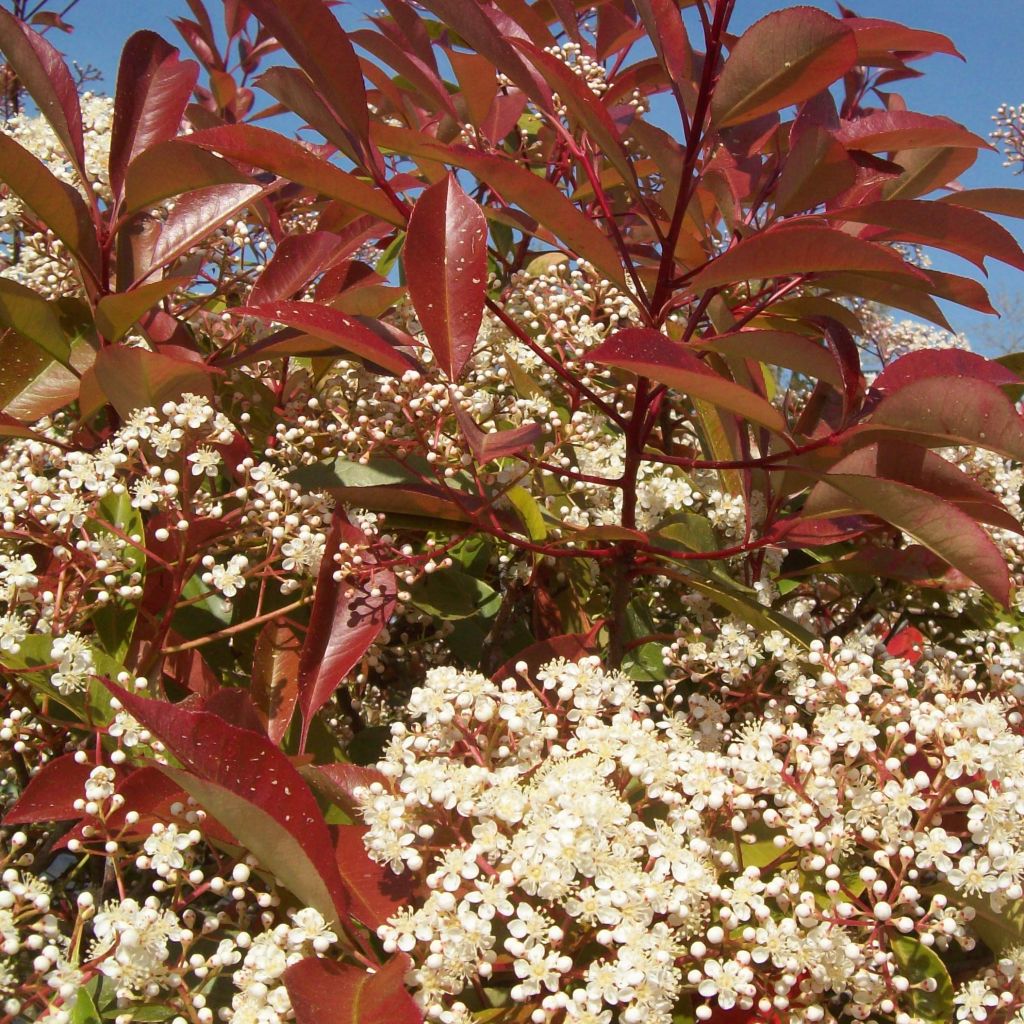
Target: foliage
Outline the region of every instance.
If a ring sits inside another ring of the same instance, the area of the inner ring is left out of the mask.
[[[2,1018],[65,1021],[480,1021],[1009,1020],[1023,1008],[1021,691],[1017,618],[1024,603],[1022,359],[985,360],[951,336],[941,302],[994,312],[977,279],[932,269],[927,250],[1024,269],[1024,251],[993,215],[1024,217],[1021,191],[957,185],[986,142],[950,118],[913,112],[892,89],[927,55],[960,56],[949,38],[851,12],[788,7],[734,32],[735,1],[391,0],[362,27],[325,0],[192,0],[175,25],[191,57],[151,30],[126,41],[112,101],[85,91],[54,45],[63,21],[0,10],[8,116],[0,136],[0,510],[0,667],[4,674],[6,872],[0,906]]]

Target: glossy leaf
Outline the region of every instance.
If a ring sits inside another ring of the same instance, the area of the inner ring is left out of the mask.
[[[304,747],[313,716],[321,709],[363,657],[373,642],[386,626],[395,607],[397,589],[395,577],[390,570],[370,567],[369,578],[335,580],[336,564],[333,557],[341,543],[362,544],[363,532],[351,524],[343,510],[335,513],[320,569],[308,629],[299,660],[299,704],[303,718],[301,743]]]
[[[879,391],[893,392],[912,382],[934,376],[952,377],[960,376],[970,380],[983,380],[998,386],[1021,384],[1021,378],[1013,370],[973,352],[953,348],[943,349],[930,349],[911,352],[888,364],[872,382],[872,388]]]
[[[151,407],[160,408],[165,401],[179,401],[184,393],[191,393],[211,397],[213,393],[209,371],[202,363],[174,358],[164,354],[130,346],[118,345],[103,347],[97,355],[94,370],[99,385],[110,404],[125,418],[138,408]]]
[[[304,332],[397,375],[416,368],[416,363],[359,322],[328,306],[310,302],[272,302],[254,306],[239,307],[231,311],[235,316],[254,316],[266,322],[277,322]]]
[[[841,21],[813,7],[794,7],[770,13],[746,30],[732,49],[719,78],[711,103],[712,120],[720,127],[740,124],[810,98],[826,88],[843,75],[857,62],[858,50],[854,33]]]
[[[473,352],[482,320],[487,286],[487,223],[479,207],[462,189],[453,175],[427,189],[416,203],[409,225],[403,259],[410,297],[436,360],[450,380],[457,381]]]
[[[539,423],[532,422],[513,428],[488,432],[481,429],[453,395],[453,405],[461,433],[478,464],[482,466],[495,459],[518,454],[528,448],[532,448],[543,435],[543,431]]]
[[[40,112],[50,125],[74,165],[84,180],[88,180],[85,170],[84,139],[78,92],[74,79],[56,48],[45,38],[5,9],[0,9],[0,49],[5,57],[10,70],[35,103]]]
[[[869,440],[873,426],[883,426],[887,433],[900,432],[910,437],[916,434],[954,445],[979,446],[1019,461],[1024,461],[1024,423],[1013,404],[996,385],[980,380],[967,382],[959,376],[935,376],[907,383],[894,393],[886,396],[874,410],[870,419],[856,431]]]
[[[331,837],[319,808],[309,788],[287,757],[266,737],[231,724],[213,713],[140,697],[109,683],[108,687],[134,717],[160,739],[182,767],[161,769],[186,790],[300,900],[317,909],[329,920],[337,922],[346,915],[351,901],[338,872]]]
[[[827,348],[803,335],[778,331],[756,330],[745,330],[723,334],[702,340],[694,348],[698,351],[708,351],[755,360],[784,368],[838,386],[842,383],[841,370]]]
[[[829,219],[879,226],[888,229],[883,233],[873,233],[871,237],[879,240],[912,242],[949,250],[983,268],[985,256],[997,259],[1019,269],[1024,269],[1024,251],[1007,230],[980,212],[963,207],[918,200],[889,199],[884,201],[828,211]]]
[[[70,355],[70,348],[66,334],[61,324],[57,306],[45,299],[32,289],[10,279],[0,278],[0,329],[7,328],[30,340],[59,362],[67,365]]]
[[[103,297],[97,305],[96,314],[96,326],[106,339],[116,342],[155,305],[185,283],[186,279],[178,277],[153,282],[125,292],[111,294]]]
[[[801,224],[761,232],[746,238],[714,260],[691,281],[690,288],[696,292],[737,282],[831,271],[854,271],[887,273],[897,278],[928,282],[925,274],[905,261],[891,249],[827,227]]]
[[[321,230],[284,237],[278,244],[272,258],[266,265],[257,279],[248,298],[248,305],[253,306],[280,300],[290,300],[305,287],[330,264],[342,246],[342,239],[335,234]]]
[[[198,77],[199,68],[195,61],[180,61],[177,50],[155,33],[142,30],[131,36],[123,49],[118,74],[114,117],[110,144],[109,173],[111,188],[116,198],[121,196],[128,166],[134,158],[155,144],[175,137]]]
[[[151,255],[147,272],[170,264],[204,241],[228,220],[247,208],[263,191],[262,186],[254,184],[228,184],[211,186],[190,193],[178,200],[164,222]]]
[[[368,140],[369,114],[361,66],[349,39],[332,10],[319,0],[247,0],[247,7],[259,20],[317,85],[322,94],[354,137],[364,143]]]
[[[804,513],[810,516],[867,512],[880,517],[957,568],[1002,604],[1008,606],[1010,583],[1008,569],[1001,553],[984,529],[969,515],[952,503],[929,492],[901,482],[869,476],[832,472],[813,489],[805,504]],[[843,501],[836,500],[836,492],[843,494]]]
[[[929,115],[902,110],[874,112],[844,123],[835,136],[847,148],[873,152],[894,151],[941,147],[990,148],[984,139],[970,132],[963,126],[945,116]]]
[[[845,24],[854,31],[858,48],[859,62],[866,65],[888,66],[888,59],[893,53],[906,60],[908,54],[944,53],[964,59],[952,41],[946,36],[936,32],[912,28],[892,21],[876,18],[853,17],[844,19]]]
[[[68,753],[47,762],[33,775],[21,793],[3,816],[2,821],[5,826],[46,821],[57,821],[81,818],[83,812],[74,808],[73,803],[83,795],[85,783],[94,765],[76,761],[74,753]]]
[[[390,203],[381,191],[359,178],[315,155],[299,143],[266,129],[245,123],[197,131],[184,144],[202,147],[234,160],[266,170],[396,225],[405,226],[405,216]]]
[[[257,638],[253,658],[251,689],[254,702],[267,719],[267,734],[273,743],[280,745],[288,729],[298,697],[298,668],[301,642],[295,630],[285,622],[271,621],[264,626]]]
[[[778,432],[785,432],[786,425],[781,413],[758,395],[730,380],[717,374],[682,345],[671,341],[659,332],[636,328],[616,332],[589,353],[590,360],[601,365],[610,365],[653,379],[695,399],[702,399],[753,422]]]
[[[7,134],[0,132],[0,180],[25,204],[40,223],[53,232],[82,263],[87,272],[94,278],[98,272],[100,257],[96,233],[88,207],[78,191],[68,184],[57,179],[39,159],[22,147]]]
[[[954,988],[947,968],[936,952],[911,935],[901,935],[890,938],[891,949],[900,974],[910,982],[907,1001],[908,1008],[919,1019],[937,1024],[944,1024],[954,1018]]]
[[[1017,218],[1024,218],[1024,189],[1014,188],[991,187],[954,191],[940,198],[939,202],[956,206]]]
[[[297,1024],[420,1024],[424,1018],[403,984],[408,968],[408,958],[398,954],[372,974],[360,967],[338,963],[317,957],[303,959],[288,968],[283,977]]]

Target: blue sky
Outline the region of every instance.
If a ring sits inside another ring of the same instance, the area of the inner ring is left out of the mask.
[[[940,31],[950,36],[964,55],[967,63],[941,54],[919,64],[925,77],[898,86],[912,109],[949,115],[984,137],[992,127],[991,116],[1001,102],[1024,102],[1024,0],[864,0],[845,0],[861,16],[895,19],[917,27]],[[141,28],[155,29],[177,44],[178,38],[169,18],[189,14],[185,0],[81,0],[74,13],[75,34],[58,42],[72,60],[97,66],[106,76],[101,88],[112,91],[120,48],[127,36]],[[947,312],[955,326],[983,343],[988,337],[1019,338],[1019,347],[1024,349],[1024,324],[1007,317],[995,324],[992,318],[954,308]],[[995,153],[983,153],[963,181],[967,186],[1024,185],[1024,178],[1014,178]],[[1000,297],[1021,298],[1017,319],[1024,320],[1024,275],[1000,264],[991,264],[989,286],[998,307]],[[778,6],[784,6],[781,0],[738,0],[735,26],[741,28]],[[355,0],[342,15],[345,24],[356,24],[364,14],[381,6],[373,0]],[[942,268],[969,275],[973,271],[958,260],[941,261]],[[1006,224],[1024,242],[1024,221]],[[208,0],[208,6],[217,21],[218,0]],[[813,5],[835,12],[832,2],[818,2]]]

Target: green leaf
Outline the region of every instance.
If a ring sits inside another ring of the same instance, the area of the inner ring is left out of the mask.
[[[858,49],[855,34],[841,21],[818,9],[804,6],[773,12],[749,27],[733,47],[718,80],[711,104],[712,121],[719,127],[740,124],[810,98],[828,87],[857,63]]]
[[[122,662],[129,648],[138,613],[138,603],[113,596],[108,602],[93,613],[92,618],[100,644],[107,654]],[[132,506],[129,493],[125,491],[119,494],[110,493],[101,500],[99,507],[102,517],[92,522],[97,536],[109,535],[130,537],[134,535],[144,538],[144,529],[141,511]],[[129,544],[124,549],[122,557],[129,571],[142,571],[145,566],[145,555],[141,549]],[[117,528],[117,532],[110,530],[107,523]]]
[[[944,1024],[953,1019],[953,986],[947,969],[937,954],[918,940],[910,936],[895,936],[890,939],[890,945],[901,974],[909,980],[911,984],[904,1001],[914,1015],[926,1021]],[[936,984],[935,992],[928,992],[921,984],[929,980]]]
[[[187,282],[186,278],[174,277],[144,285],[129,291],[104,296],[98,304],[96,312],[96,325],[100,332],[110,341],[118,341],[146,312],[177,288]]]
[[[7,328],[30,340],[63,365],[69,365],[70,345],[61,324],[57,307],[43,298],[33,290],[10,279],[0,277],[0,328]]]
[[[500,595],[482,580],[456,569],[445,569],[426,575],[410,588],[411,603],[428,614],[444,620],[455,620],[468,618],[479,614],[494,615],[500,602]]]
[[[86,989],[79,987],[73,1006],[71,1014],[71,1024],[101,1024],[101,1018],[92,997]]]
[[[548,531],[540,505],[528,490],[519,486],[510,488],[505,495],[518,513],[530,539],[536,541],[542,541],[547,537]]]

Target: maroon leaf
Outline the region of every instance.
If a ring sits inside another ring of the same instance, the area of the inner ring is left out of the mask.
[[[985,257],[992,257],[1020,269],[1024,269],[1024,252],[1009,232],[984,214],[968,208],[919,200],[888,199],[884,201],[828,211],[826,216],[830,219],[874,225],[888,229],[871,235],[873,239],[881,241],[899,240],[927,245],[951,251],[983,268]]]
[[[858,52],[854,33],[841,21],[816,8],[806,7],[789,8],[769,14],[749,27],[732,48],[719,78],[711,103],[712,119],[720,127],[740,124],[810,98],[825,89],[849,70],[857,62]]]
[[[342,510],[336,510],[320,570],[308,629],[299,660],[299,705],[304,719],[300,743],[304,747],[313,716],[329,699],[360,660],[387,624],[394,609],[397,589],[394,575],[389,570],[371,566],[369,577],[357,581],[335,580],[336,565],[333,558],[341,543],[361,544],[364,539],[362,532],[350,523]],[[369,556],[364,554],[364,565],[369,564]]]
[[[454,176],[449,174],[445,179],[427,189],[416,203],[409,225],[403,260],[410,296],[435,358],[450,380],[457,380],[472,354],[482,320],[487,284],[487,223],[479,206],[462,190]]]
[[[707,401],[719,407],[777,432],[785,432],[786,425],[781,413],[762,397],[713,371],[681,344],[673,342],[657,331],[639,328],[632,328],[616,332],[589,353],[588,359],[598,364],[615,366],[655,380],[695,399]]]
[[[5,9],[0,9],[0,50],[6,58],[9,71],[32,98],[40,112],[50,125],[83,180],[89,181],[85,168],[83,128],[77,87],[71,74],[56,48],[47,40]]]
[[[842,384],[843,416],[845,422],[859,406],[864,395],[865,381],[860,366],[859,351],[851,333],[842,323],[832,318],[823,317],[814,319],[815,325],[821,328],[826,341],[840,370]]]
[[[404,228],[406,220],[378,189],[311,152],[301,144],[269,130],[248,124],[236,124],[197,132],[182,141],[182,145],[198,146],[253,167],[259,167]]]
[[[799,224],[761,232],[743,240],[709,263],[692,281],[690,287],[695,292],[738,282],[829,271],[880,272],[927,283],[924,273],[905,261],[890,248],[860,239],[831,228],[805,224]]]
[[[268,322],[277,322],[301,331],[398,375],[416,367],[416,363],[359,322],[330,307],[310,302],[271,302],[255,306],[239,307],[230,311],[235,316],[253,316]],[[253,345],[250,353],[258,347]]]
[[[423,1016],[403,984],[409,965],[408,958],[398,954],[373,974],[362,968],[313,957],[302,960],[287,969],[284,979],[297,1024],[421,1024]]]
[[[247,6],[317,85],[322,94],[351,133],[364,144],[368,141],[369,114],[361,66],[349,39],[329,7],[320,0],[247,0]]]
[[[377,768],[342,762],[323,765],[310,765],[303,769],[303,773],[312,788],[340,807],[351,817],[358,815],[358,802],[355,796],[355,789],[377,783],[387,786],[387,779]]]
[[[951,147],[990,148],[984,140],[949,118],[906,111],[879,111],[844,123],[835,136],[846,148],[875,152],[909,150],[919,148]]]
[[[249,305],[257,305],[268,302],[291,299],[328,266],[342,247],[344,241],[333,233],[318,231],[288,236],[279,242],[272,259],[264,268],[249,294]]]
[[[108,683],[108,688],[138,721],[156,735],[185,770],[162,768],[190,794],[298,898],[336,923],[348,913],[350,898],[338,872],[331,836],[316,801],[304,780],[285,755],[265,736],[230,724],[218,715],[141,697]]]
[[[533,674],[544,665],[553,660],[563,658],[569,661],[578,661],[597,652],[598,648],[596,637],[603,624],[599,623],[586,634],[566,634],[553,636],[531,645],[500,666],[491,676],[493,681],[499,683],[518,674],[515,667],[521,662],[527,666],[527,673]]]
[[[1002,386],[1021,383],[1021,378],[1005,366],[972,352],[950,348],[946,349],[931,349],[909,353],[886,366],[871,384],[873,388],[880,391],[893,392],[916,380],[937,376],[950,377],[959,376],[987,381],[992,384]]]
[[[175,137],[198,76],[199,66],[193,61],[179,61],[178,51],[157,34],[149,31],[142,31],[134,34],[125,45],[119,68],[109,160],[110,183],[115,197],[121,197],[127,168],[134,158],[155,144]]]
[[[485,432],[477,425],[470,414],[462,408],[457,398],[453,395],[452,400],[455,413],[460,429],[477,463],[481,466],[494,459],[517,454],[525,449],[533,446],[542,436],[543,432],[539,423],[529,423],[513,428],[491,432]]]
[[[30,780],[21,794],[3,817],[3,825],[24,824],[45,821],[59,821],[82,817],[83,811],[74,809],[75,800],[84,799],[84,787],[94,764],[76,762],[73,752],[61,756],[45,764]]]

